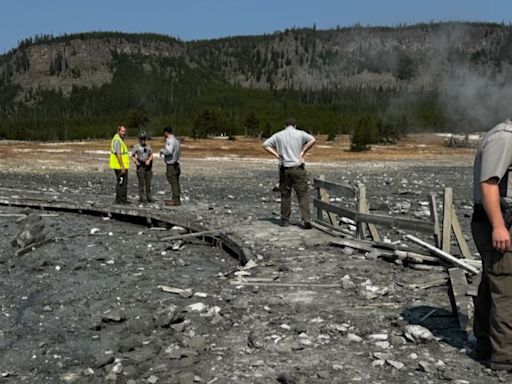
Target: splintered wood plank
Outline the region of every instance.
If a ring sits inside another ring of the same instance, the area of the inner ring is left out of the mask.
[[[434,194],[430,194],[429,197],[429,204],[430,208],[431,220],[433,222],[434,226],[434,242],[436,247],[440,248],[441,246],[441,232],[439,222],[438,212],[437,209],[436,198]]]
[[[358,205],[357,210],[360,213],[365,213],[364,206],[364,204],[366,200],[366,188],[364,185],[360,184],[358,187],[357,202]],[[357,237],[360,239],[365,239],[366,237],[366,228],[365,230],[366,225],[364,221],[356,220],[357,226]]]
[[[463,257],[467,259],[472,259],[474,258],[468,246],[464,236],[458,219],[456,213],[455,209],[452,205],[452,228],[458,245],[460,250]]]
[[[460,268],[450,268],[448,272],[449,272],[451,291],[451,301],[453,313],[457,316],[458,323],[461,330],[466,330],[470,322],[473,311],[473,307],[472,298],[466,294],[469,286],[464,271]]]
[[[452,188],[445,188],[444,193],[443,218],[442,246],[442,250],[445,252],[450,253],[451,249],[451,242],[452,220],[453,191]]]
[[[313,179],[313,188],[321,188],[325,189],[329,191],[333,191],[342,196],[355,197],[356,195],[356,189],[352,186],[345,184],[335,183],[324,180],[325,179],[321,177]]]
[[[318,208],[335,213],[339,216],[349,218],[357,222],[358,221],[386,226],[389,227],[394,227],[417,231],[422,233],[433,234],[434,228],[434,224],[429,221],[422,221],[414,219],[395,217],[390,216],[357,212],[355,210],[331,204],[324,203],[318,199],[313,199],[313,205]]]
[[[371,223],[369,223],[368,226],[369,231],[371,236],[374,241],[380,241],[380,237],[378,233],[378,231],[375,225]],[[363,213],[368,213],[369,215],[369,207],[367,199],[365,199],[362,206],[363,210]]]
[[[475,275],[479,273],[479,269],[447,253],[442,250],[437,248],[430,244],[412,235],[406,235],[406,238],[428,249],[433,252],[437,255],[457,266]]]

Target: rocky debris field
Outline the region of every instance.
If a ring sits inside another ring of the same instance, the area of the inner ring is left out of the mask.
[[[188,167],[184,162],[182,182],[185,200],[179,210],[194,215],[199,223],[213,229],[221,228],[248,250],[252,260],[243,268],[222,250],[194,238],[164,243],[158,238],[183,232],[182,228],[157,229],[107,218],[0,206],[0,354],[0,382],[11,383],[288,383],[496,383],[512,381],[510,374],[493,372],[471,357],[471,343],[452,315],[447,286],[422,287],[447,276],[442,270],[422,271],[384,261],[369,253],[329,246],[332,237],[315,229],[307,231],[296,225],[281,229],[273,212],[279,212],[279,193],[273,191],[278,172],[268,165],[219,163],[207,167]],[[470,239],[469,229],[471,170],[470,164],[357,164],[336,166],[315,164],[310,167],[311,178],[323,174],[329,181],[366,184],[371,209],[381,213],[428,219],[427,193],[436,193],[440,205],[443,187],[454,187],[454,203],[465,234]],[[14,171],[0,173],[2,197],[17,194],[13,189],[32,190],[79,199],[84,195],[113,200],[113,175],[106,173],[47,173],[21,174]],[[30,212],[42,215],[46,236],[59,239],[16,257],[12,241],[19,232],[18,215]],[[155,210],[161,210],[169,189],[162,173],[154,176]],[[404,241],[405,230],[379,230],[389,241]],[[135,203],[136,179],[131,178],[129,191]],[[295,201],[292,224],[300,222]],[[351,202],[332,196],[340,205]]]

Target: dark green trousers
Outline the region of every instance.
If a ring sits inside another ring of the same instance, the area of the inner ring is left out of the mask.
[[[125,174],[121,174],[121,170],[113,170],[115,171],[116,179],[116,193],[115,202],[118,203],[125,203],[127,202],[128,180],[128,172],[127,170]]]
[[[482,277],[475,303],[474,327],[474,333],[478,341],[478,347],[483,350],[489,349],[491,353],[491,363],[512,363],[512,252],[499,253],[492,248],[491,237],[492,228],[488,221],[477,222],[472,221],[472,233],[483,263]]]
[[[139,196],[141,201],[147,201],[151,200],[151,187],[152,173],[152,169],[148,170],[144,167],[139,167],[137,170],[137,175],[139,187]]]
[[[172,196],[172,200],[176,202],[180,202],[181,189],[179,179],[181,172],[179,162],[174,164],[167,164],[166,172],[166,176],[169,183],[171,187]]]
[[[281,202],[281,218],[284,220],[289,220],[291,213],[291,194],[293,188],[297,196],[302,217],[304,222],[311,222],[310,216],[309,195],[307,180],[307,174],[304,166],[296,167],[287,168],[281,167],[279,180],[280,184]]]

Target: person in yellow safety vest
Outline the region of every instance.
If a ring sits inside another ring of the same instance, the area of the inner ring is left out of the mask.
[[[128,178],[128,171],[130,164],[130,155],[124,140],[125,140],[127,131],[124,126],[119,126],[118,131],[114,136],[111,143],[110,159],[109,162],[110,168],[114,170],[116,177],[116,191],[115,204],[128,204],[127,196]]]

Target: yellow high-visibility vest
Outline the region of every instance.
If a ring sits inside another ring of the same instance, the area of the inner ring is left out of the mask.
[[[124,141],[117,133],[113,138],[111,144],[110,160],[109,161],[110,169],[121,169],[118,159],[114,151],[114,144],[116,140],[120,142],[121,153],[120,153],[123,164],[125,169],[129,169],[130,161],[128,149]]]

